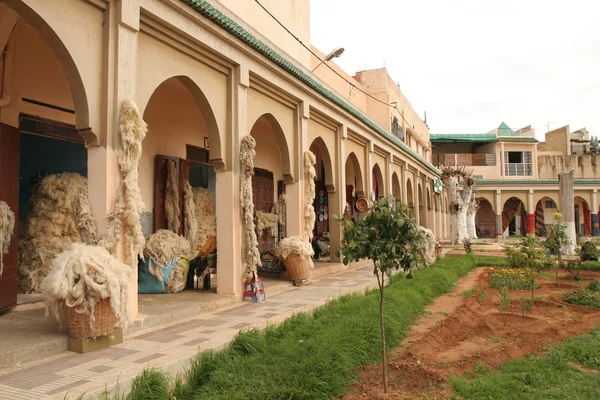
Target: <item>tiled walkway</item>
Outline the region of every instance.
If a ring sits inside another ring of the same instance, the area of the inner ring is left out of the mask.
[[[200,351],[211,348],[219,348],[228,344],[241,329],[251,327],[260,327],[279,322],[298,312],[314,309],[331,299],[347,293],[360,291],[377,286],[370,263],[358,268],[335,275],[324,276],[322,280],[303,287],[294,287],[290,290],[269,297],[267,288],[267,301],[263,303],[244,302],[230,307],[199,315],[166,327],[157,327],[150,331],[143,331],[118,346],[86,354],[67,353],[0,371],[0,399],[14,400],[29,399],[65,399],[74,399],[81,394],[99,394],[106,389],[112,390],[118,382],[121,392],[129,387],[132,378],[148,367],[158,367],[174,375],[185,370],[190,360]]]

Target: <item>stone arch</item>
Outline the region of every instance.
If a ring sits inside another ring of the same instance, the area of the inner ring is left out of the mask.
[[[317,147],[320,153],[320,157],[323,162],[325,169],[325,184],[327,185],[329,194],[336,191],[335,182],[332,163],[330,153],[324,140],[320,137],[316,137],[311,144],[309,148],[312,152],[313,147]]]
[[[372,170],[373,180],[373,186],[372,190],[376,193],[376,199],[378,199],[385,196],[386,192],[385,183],[384,185],[383,175],[379,166],[377,163],[375,163]]]
[[[414,206],[414,193],[411,180],[408,177],[406,184],[406,192],[407,206],[411,208],[415,207]]]
[[[427,210],[432,210],[433,208],[431,195],[430,190],[428,187],[426,191],[427,193]]]
[[[502,213],[502,228],[504,236],[513,236],[518,233],[525,235],[527,230],[526,227],[527,212],[525,202],[517,196],[512,196],[504,202]]]
[[[495,193],[492,192],[478,191],[477,190],[476,197],[479,201],[484,200],[486,200],[491,206],[495,214],[497,211],[495,205]]]
[[[558,212],[558,203],[551,196],[543,195],[538,200],[535,204],[534,218],[535,220],[535,232],[536,236],[546,236],[548,229],[552,223],[553,218],[552,215],[553,213]],[[553,207],[547,207],[549,206],[548,202],[552,202]]]
[[[354,182],[348,182],[348,176],[346,176],[346,184],[354,185],[354,191],[359,197],[363,197],[365,195],[364,190],[362,173],[359,162],[358,158],[354,152],[351,152],[348,156],[346,160],[345,167],[346,165],[345,171],[347,174],[349,166],[350,167],[354,176]]]
[[[68,83],[75,113],[75,125],[79,133],[84,139],[86,147],[99,145],[98,132],[93,132],[90,121],[90,106],[82,76],[74,60],[66,46],[52,27],[36,12],[22,1],[18,0],[5,0],[4,3],[36,31],[51,51],[61,68]]]
[[[207,98],[197,84],[188,76],[178,75],[166,79],[156,87],[145,104],[140,104],[140,110],[145,117],[145,111],[159,89],[173,80],[179,82],[191,94],[198,106],[206,127],[206,133],[209,143],[209,155],[211,162],[217,170],[221,170],[225,169],[223,157],[221,136],[217,122],[212,108]]]
[[[277,143],[280,154],[282,173],[286,184],[291,184],[295,182],[291,165],[290,151],[287,142],[285,135],[281,126],[273,114],[269,113],[265,113],[258,118],[252,126],[250,133],[255,128],[256,123],[262,119],[270,126],[275,136],[275,139]]]
[[[395,198],[397,202],[401,202],[401,189],[400,182],[398,176],[396,172],[395,171],[392,175],[392,194]]]
[[[482,238],[496,238],[496,217],[494,209],[492,204],[486,197],[478,196],[476,199],[478,203],[478,209],[475,218],[476,229],[478,230],[478,236]]]
[[[575,196],[574,199],[575,214],[574,212],[575,224],[576,232],[577,236],[591,236],[591,210],[589,205],[587,201],[584,197],[580,196]]]

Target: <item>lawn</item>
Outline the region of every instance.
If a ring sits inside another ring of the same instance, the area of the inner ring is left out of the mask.
[[[348,295],[333,301],[311,313],[298,314],[278,326],[270,327],[263,331],[253,330],[240,333],[227,349],[218,352],[204,351],[193,361],[185,376],[172,379],[155,370],[146,371],[135,379],[132,391],[126,398],[131,399],[228,399],[326,399],[344,394],[362,366],[369,363],[377,363],[380,359],[380,343],[378,313],[378,292],[370,291],[363,295]],[[386,290],[386,331],[388,348],[396,347],[407,332],[411,324],[424,312],[424,308],[440,295],[451,290],[457,279],[475,267],[475,259],[471,254],[461,257],[440,259],[432,267],[414,272],[413,279],[405,279],[404,273],[394,276]]]
[[[450,379],[456,396],[460,398],[469,399],[492,399],[496,400],[511,399],[547,400],[552,399],[600,399],[600,329],[596,329],[589,333],[575,338],[570,338],[550,351],[548,355],[544,357],[531,356],[526,359],[512,360],[503,365],[500,370],[489,373],[485,373],[480,377],[471,381],[461,378]]]

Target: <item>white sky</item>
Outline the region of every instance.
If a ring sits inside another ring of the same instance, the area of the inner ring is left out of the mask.
[[[600,135],[600,2],[577,0],[560,1],[518,0],[493,1],[482,0],[311,0],[311,43],[326,53],[337,47],[345,47],[345,53],[334,61],[351,74],[357,70],[385,67],[422,118],[426,110],[431,133],[480,133],[495,129],[503,120],[514,130],[531,124],[536,130],[536,137],[543,141],[547,122],[551,121],[550,130],[569,124],[572,132],[586,126],[591,135]]]

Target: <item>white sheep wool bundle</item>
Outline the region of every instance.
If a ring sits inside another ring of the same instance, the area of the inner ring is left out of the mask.
[[[285,260],[287,258],[291,255],[298,255],[302,259],[309,259],[314,255],[314,251],[311,245],[303,238],[299,236],[293,236],[291,237],[287,237],[281,240],[278,245],[276,249],[276,254],[281,260]],[[311,262],[311,268],[315,266]]]
[[[66,250],[55,257],[52,262],[49,273],[41,284],[47,315],[51,314],[60,320],[60,310],[63,304],[74,309],[77,313],[89,315],[89,323],[93,330],[95,306],[102,300],[109,299],[110,305],[116,316],[119,324],[124,327],[128,324],[127,301],[127,292],[131,268],[117,260],[105,249],[98,246],[73,243]]]
[[[205,244],[209,237],[216,236],[216,221],[215,208],[213,204],[211,192],[207,189],[200,187],[193,188],[194,204],[195,216],[197,224],[196,236],[196,240],[193,244],[194,251],[197,251]]]
[[[79,242],[90,244],[95,244],[97,240],[96,224],[89,205],[87,179],[75,172],[45,176],[33,189],[33,193],[29,203],[29,212],[24,231],[19,241],[18,273],[20,290],[26,293],[40,293],[42,280],[49,274],[51,264],[55,256],[68,249],[72,243]]]
[[[4,255],[8,254],[9,249],[14,229],[15,221],[15,216],[9,206],[4,202],[0,200],[0,277],[2,277],[3,271],[3,259]]]
[[[256,155],[255,147],[256,143],[254,139],[251,135],[247,135],[241,140],[240,159],[240,184],[241,212],[244,225],[243,231],[242,260],[244,267],[244,279],[248,282],[252,282],[258,278],[257,271],[257,267],[260,262],[260,254],[258,250],[258,242],[255,229],[252,178],[254,174],[254,162]],[[259,300],[262,297],[258,296]]]
[[[167,265],[167,260],[173,260],[178,262],[183,258],[189,258],[193,253],[190,242],[186,239],[168,230],[160,230],[147,237],[145,248],[143,252],[145,256],[152,259],[154,263],[148,263],[150,274],[156,276],[159,281],[163,283],[163,270]],[[171,273],[167,284],[168,292],[175,293],[182,291],[185,286],[185,278],[182,265],[178,264]]]
[[[168,160],[167,167],[167,179],[165,191],[165,213],[168,229],[174,232],[179,232],[180,224],[180,216],[181,212],[179,204],[179,190],[177,170],[174,160]]]
[[[184,236],[191,244],[193,249],[196,247],[198,232],[198,223],[196,215],[196,209],[193,190],[189,182],[185,180],[184,185]]]
[[[304,218],[305,222],[304,229],[304,235],[310,240],[312,239],[314,226],[315,226],[316,219],[315,210],[313,205],[316,194],[315,185],[316,171],[314,166],[316,162],[316,156],[310,151],[305,151],[304,155],[305,189],[305,193]]]

